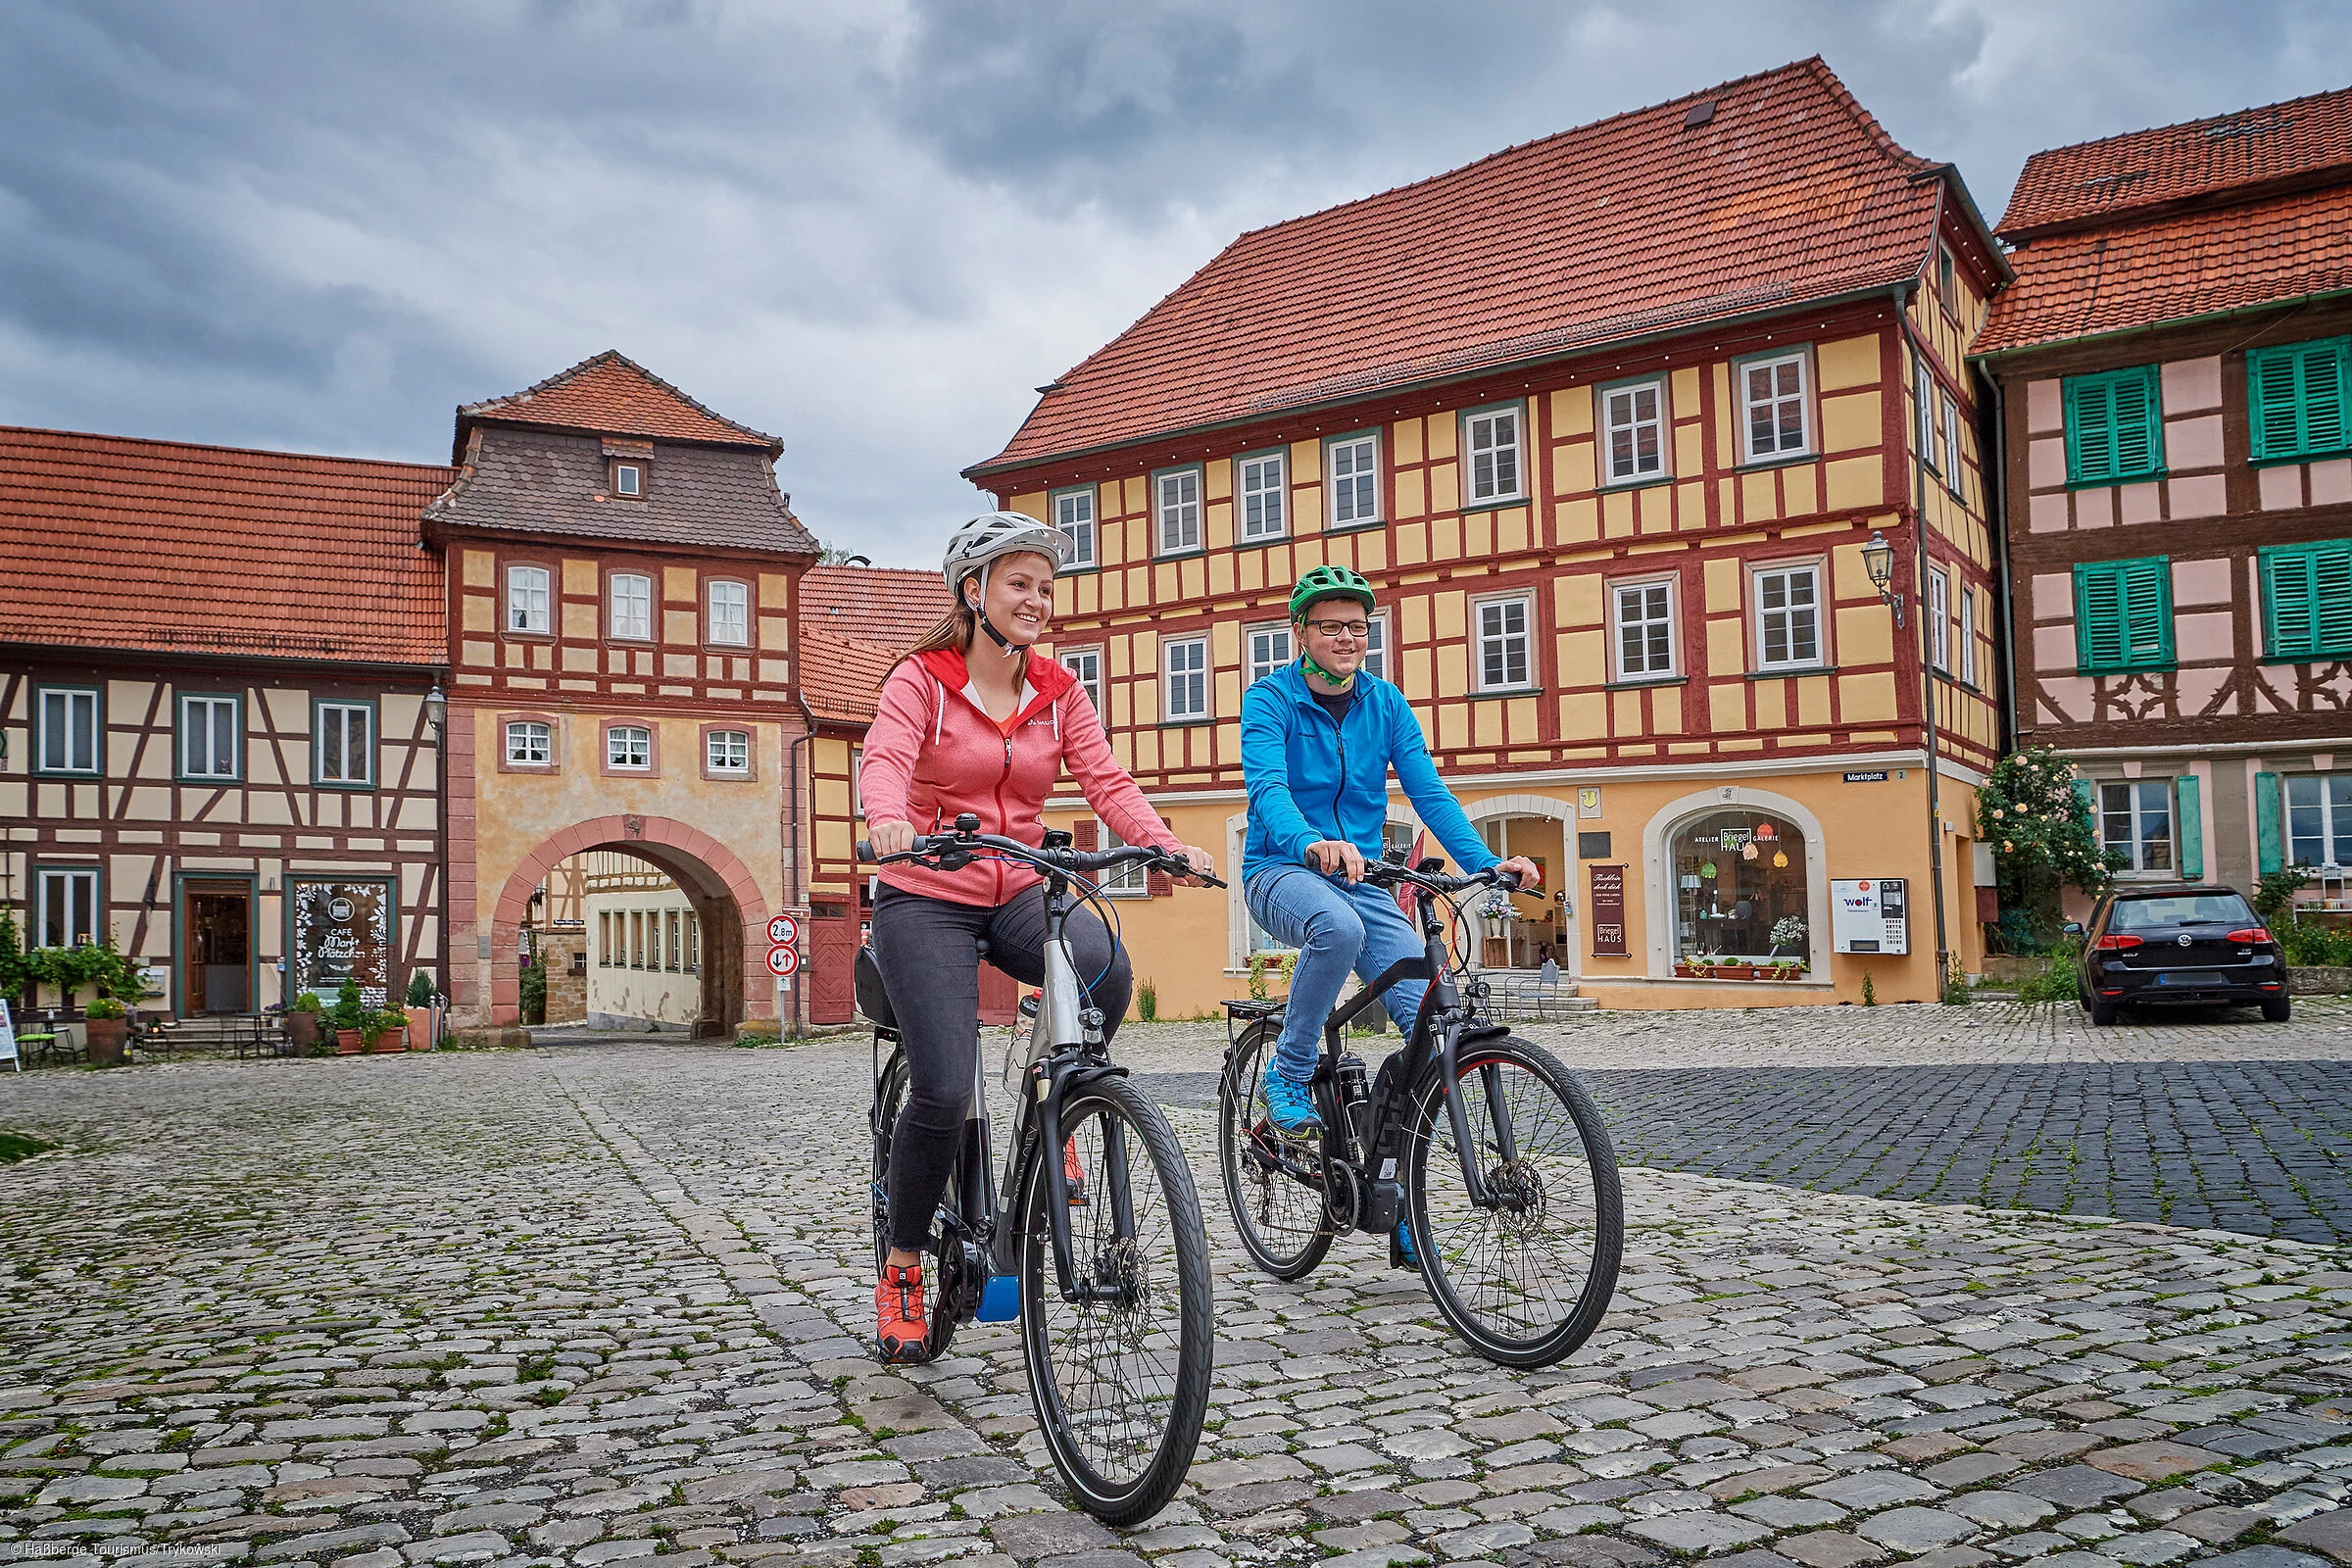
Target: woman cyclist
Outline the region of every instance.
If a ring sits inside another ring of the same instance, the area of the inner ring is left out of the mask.
[[[1180,853],[1200,872],[1214,869],[1206,851],[1178,843],[1111,754],[1101,718],[1066,668],[1030,653],[1052,620],[1054,580],[1070,548],[1062,533],[1026,516],[997,512],[974,519],[952,536],[942,570],[956,607],[886,677],[864,747],[860,785],[869,837],[877,858],[905,852],[917,834],[942,830],[963,811],[978,815],[982,831],[1041,845],[1043,803],[1065,767],[1097,813],[1125,841]],[[1025,985],[1043,984],[1045,913],[1041,877],[1026,866],[984,859],[955,873],[905,861],[882,868],[872,920],[872,946],[910,1072],[909,1094],[891,1141],[889,1253],[876,1291],[877,1348],[886,1362],[919,1358],[926,1339],[920,1254],[948,1181],[966,1114],[978,1048],[978,942],[986,939],[990,961]],[[1129,1004],[1132,970],[1100,918],[1081,906],[1064,925],[1078,973],[1095,978],[1089,998],[1114,1032]]]

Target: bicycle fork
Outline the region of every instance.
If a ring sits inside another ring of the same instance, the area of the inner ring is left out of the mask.
[[[1489,1191],[1479,1166],[1478,1146],[1470,1135],[1469,1118],[1458,1090],[1461,1020],[1447,1018],[1442,1031],[1440,1090],[1446,1104],[1468,1198],[1474,1206],[1490,1210],[1501,1206],[1501,1201]],[[1499,1163],[1505,1166],[1516,1161],[1515,1137],[1507,1104],[1502,1098],[1499,1066],[1490,1062],[1481,1064],[1479,1070]]]

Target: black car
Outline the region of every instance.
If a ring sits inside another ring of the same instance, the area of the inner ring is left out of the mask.
[[[2184,884],[2122,889],[2102,897],[2086,926],[2068,926],[2084,940],[2078,998],[2095,1025],[2113,1024],[2120,1004],[2259,1004],[2267,1020],[2281,1023],[2290,1017],[2285,962],[2277,943],[2241,893],[2224,886]]]

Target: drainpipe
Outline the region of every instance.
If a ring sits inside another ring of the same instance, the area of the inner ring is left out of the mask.
[[[2011,562],[2007,548],[2007,461],[2004,382],[1988,372],[1980,372],[1992,391],[1994,502],[1991,512],[1991,532],[1998,570],[1999,593],[1996,608],[1997,627],[1996,657],[2001,660],[2005,750],[2014,751],[2018,744],[2020,724],[2017,704],[2015,625]]]
[[[801,749],[814,741],[817,722],[796,684],[793,689],[794,701],[804,718],[805,732],[788,747],[786,777],[788,808],[786,884],[787,902],[797,907],[807,904],[801,877]],[[807,1029],[805,999],[810,981],[808,966],[804,962],[792,991],[792,1033],[796,1039],[805,1034]]]
[[[1932,662],[1933,636],[1925,621],[1932,611],[1925,592],[1929,568],[1926,509],[1927,473],[1924,452],[1915,451],[1914,517],[1916,541],[1915,601],[1921,608],[1919,634],[1914,640],[1919,651],[1923,699],[1922,729],[1928,775],[1928,810],[1936,940],[1936,988],[1939,1002],[1949,981],[1949,958],[1946,915],[1936,712],[1936,673]],[[1893,290],[1896,318],[1916,364],[1924,363],[1924,351],[1913,331],[1907,313],[1908,298],[1919,286],[1916,279]],[[1916,440],[1919,411],[1914,412],[1910,434]],[[1916,369],[1911,379],[1917,388]]]

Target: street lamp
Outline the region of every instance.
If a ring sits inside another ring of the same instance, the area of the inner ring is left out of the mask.
[[[1869,579],[1878,590],[1883,601],[1891,608],[1894,625],[1898,630],[1904,625],[1904,595],[1890,591],[1893,548],[1884,537],[1882,532],[1874,529],[1869,541],[1863,546],[1861,552]]]
[[[425,697],[423,710],[425,719],[435,732],[436,740],[441,739],[446,721],[447,704],[443,692],[436,681]]]

